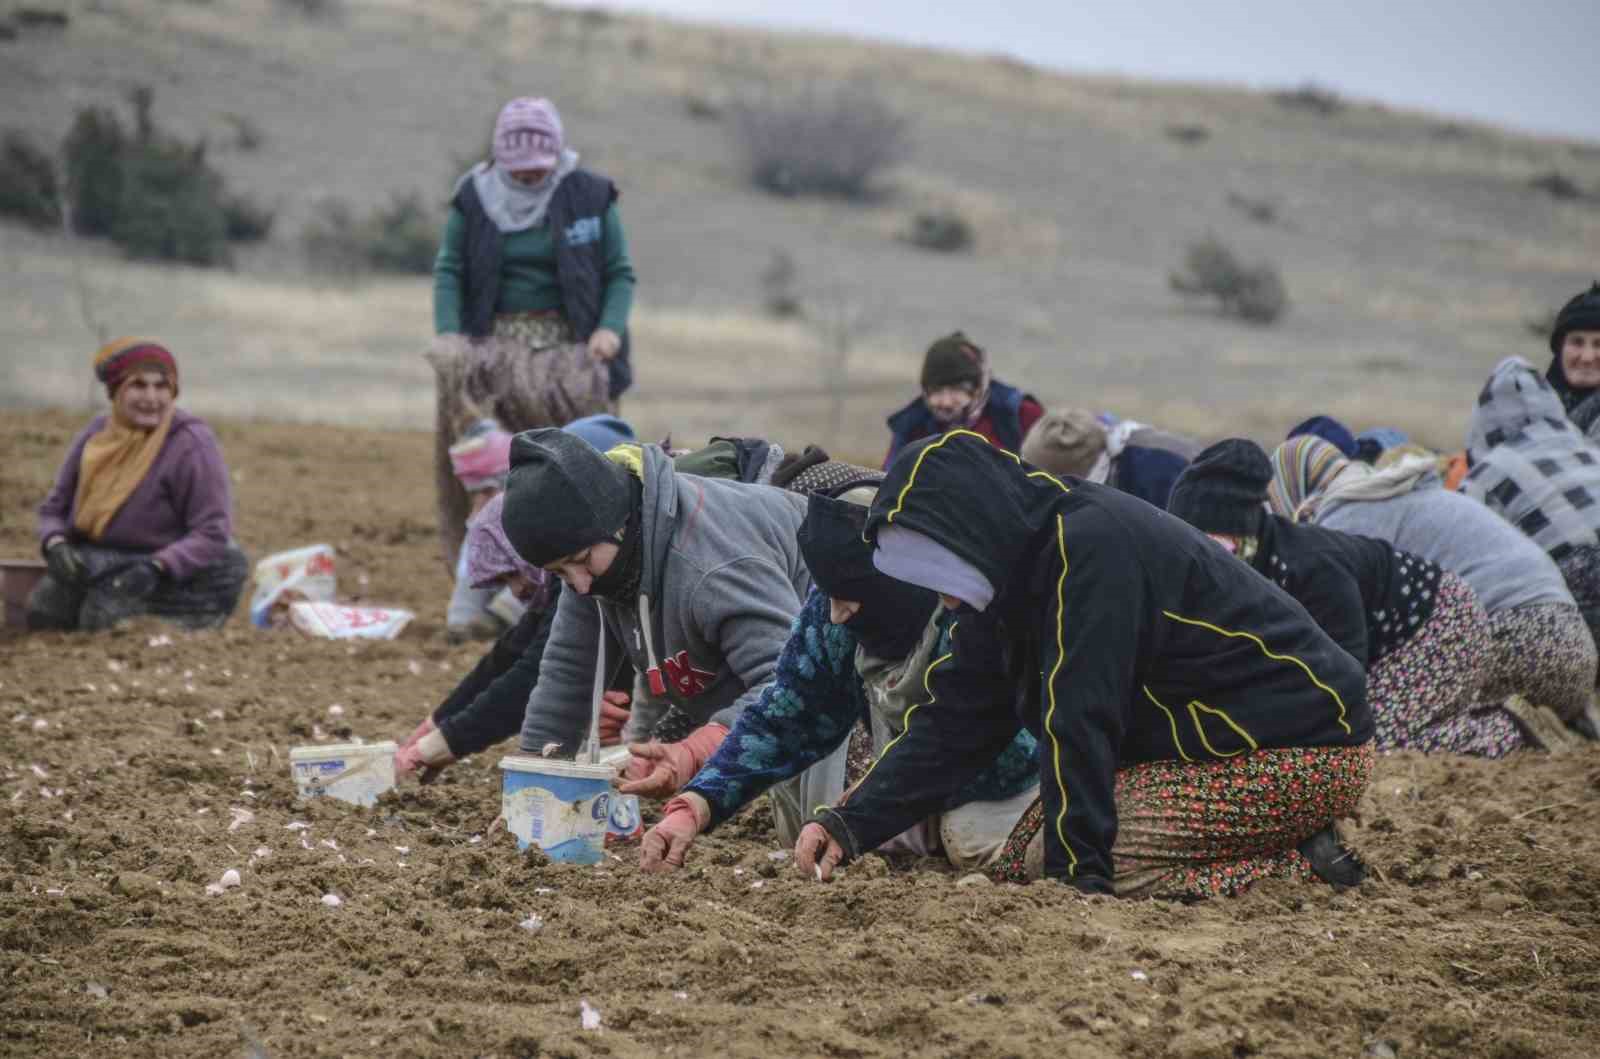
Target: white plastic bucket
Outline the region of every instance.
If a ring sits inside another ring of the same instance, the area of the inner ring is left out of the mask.
[[[508,829],[515,836],[520,850],[535,844],[553,860],[584,864],[598,863],[602,859],[612,796],[611,780],[616,770],[603,765],[591,765],[526,755],[507,755],[498,763],[503,772],[503,815]]]
[[[357,805],[372,806],[383,792],[396,786],[395,763],[397,744],[393,740],[369,744],[332,744],[292,748],[289,755],[291,770],[300,798],[330,797]]]

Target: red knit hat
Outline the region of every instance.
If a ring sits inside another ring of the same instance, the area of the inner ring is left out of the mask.
[[[114,397],[124,381],[138,371],[151,369],[162,370],[169,380],[175,398],[179,388],[178,370],[173,355],[164,347],[150,340],[137,338],[121,338],[108,343],[97,352],[93,360],[94,375],[106,386],[108,395]]]

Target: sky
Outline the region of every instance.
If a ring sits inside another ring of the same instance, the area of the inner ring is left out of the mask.
[[[1005,53],[1038,65],[1082,73],[1111,73],[1156,79],[1234,83],[1250,87],[1282,87],[1313,81],[1348,97],[1503,124],[1524,131],[1600,141],[1600,90],[1593,41],[1600,14],[1600,0],[1189,0],[806,0],[804,4],[731,0],[569,0],[570,5],[653,12],[703,22],[728,22],[772,28],[814,30],[990,54]]]

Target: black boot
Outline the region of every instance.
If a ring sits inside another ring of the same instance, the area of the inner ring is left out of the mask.
[[[1315,873],[1319,878],[1333,886],[1337,892],[1359,885],[1366,875],[1366,868],[1355,855],[1341,843],[1331,822],[1330,825],[1299,844],[1298,849],[1310,862]]]

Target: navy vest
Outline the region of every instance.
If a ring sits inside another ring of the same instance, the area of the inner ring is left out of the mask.
[[[556,234],[556,273],[562,296],[563,313],[579,341],[586,341],[598,327],[603,300],[604,245],[601,236],[605,211],[620,195],[610,180],[580,168],[563,179],[552,196],[546,222]],[[499,287],[503,235],[482,208],[472,179],[463,180],[452,202],[466,220],[464,247],[465,269],[462,281],[462,320],[464,332],[475,338],[492,334]],[[620,352],[609,364],[609,397],[614,400],[632,384],[629,334],[623,332]]]
[[[1019,451],[1023,440],[1020,416],[1020,405],[1028,395],[1022,391],[992,379],[986,410],[1001,446],[1014,453]],[[887,424],[891,432],[891,448],[885,463],[885,468],[905,445],[924,437],[943,432],[920,395],[903,408],[888,417]]]

